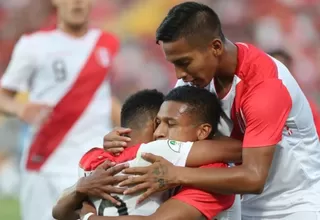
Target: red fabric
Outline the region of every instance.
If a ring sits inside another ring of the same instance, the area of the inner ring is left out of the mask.
[[[236,85],[236,96],[232,111],[232,119],[235,125],[232,133],[232,137],[243,140],[243,147],[253,147],[270,146],[279,142],[282,137],[282,131],[292,106],[292,101],[289,92],[280,79],[278,79],[278,74],[276,65],[269,56],[262,51],[249,44],[238,43],[238,65],[236,74],[242,81]]]
[[[81,158],[79,166],[85,171],[91,171],[95,170],[98,166],[107,160],[117,163],[117,164],[126,162],[134,159],[141,145],[142,144],[139,144],[132,147],[130,147],[126,148],[119,156],[115,156],[111,153],[107,152],[100,148],[94,148],[89,151]]]
[[[54,108],[52,114],[46,123],[42,125],[35,137],[31,145],[27,161],[27,170],[40,170],[43,165],[64,139],[66,135],[81,116],[89,104],[96,91],[104,80],[108,69],[100,65],[97,61],[95,50],[102,46],[108,48],[112,55],[114,55],[118,49],[120,43],[111,35],[104,33],[97,42],[95,48],[85,64],[73,86],[70,90],[59,102]]]
[[[319,112],[316,105],[309,99],[309,101],[308,99],[310,105],[313,116],[314,122],[316,127],[317,133],[319,138],[320,136],[320,119]]]
[[[171,198],[173,198],[188,204],[194,207],[200,211],[206,218],[206,219],[210,220],[217,215],[225,210],[229,209],[233,204],[235,199],[235,195],[228,195],[212,194],[202,191],[198,189],[187,187],[183,187],[176,195]],[[227,168],[227,165],[222,163],[217,163],[208,165],[202,166],[200,168]]]

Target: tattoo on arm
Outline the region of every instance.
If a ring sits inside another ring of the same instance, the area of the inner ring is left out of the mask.
[[[163,177],[167,172],[167,168],[162,166],[161,164],[159,167],[154,168],[153,173],[156,177],[155,176],[154,181],[158,183],[159,190],[160,189],[165,188],[168,183]]]

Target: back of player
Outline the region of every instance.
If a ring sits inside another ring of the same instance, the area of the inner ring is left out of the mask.
[[[118,164],[127,163],[132,167],[139,167],[151,165],[140,157],[144,153],[151,153],[165,158],[176,166],[185,166],[186,164],[187,158],[192,146],[193,142],[181,142],[170,140],[159,140],[146,144],[142,144],[131,147],[129,151],[125,152],[118,157],[112,158],[112,156],[105,152],[97,148],[96,151],[101,152],[101,154],[91,156],[87,154],[94,155],[94,151],[88,152],[83,158],[80,163],[80,167],[79,178],[90,174],[96,167],[94,167],[100,163],[97,160],[101,163],[108,159],[118,163]],[[166,191],[154,195],[142,203],[137,205],[137,202],[142,193],[134,195],[113,194],[113,196],[121,202],[121,206],[115,206],[108,201],[99,199],[91,198],[91,200],[94,204],[97,210],[97,213],[101,216],[110,216],[133,215],[140,215],[147,216],[153,214],[163,202],[170,197],[170,192]],[[95,166],[91,166],[94,162]]]

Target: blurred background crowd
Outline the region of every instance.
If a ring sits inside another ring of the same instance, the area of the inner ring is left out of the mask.
[[[212,7],[219,15],[222,21],[225,34],[231,40],[252,43],[267,51],[275,49],[285,49],[293,58],[293,67],[292,72],[307,95],[317,103],[320,91],[320,0],[202,0],[199,1]],[[172,66],[165,59],[160,48],[155,42],[155,30],[170,8],[183,0],[95,0],[95,5],[92,14],[92,26],[100,27],[118,35],[122,42],[122,48],[113,67],[113,75],[112,82],[114,93],[122,100],[135,91],[145,88],[156,88],[166,93],[175,83],[175,76]],[[15,43],[23,33],[32,32],[41,29],[49,28],[55,25],[55,11],[49,0],[0,0],[0,76],[6,69]],[[1,116],[0,121],[0,199],[9,196],[17,196],[19,188],[18,164],[20,152],[20,138],[23,133],[23,124],[16,119]],[[27,94],[22,94],[18,97],[23,102],[26,98]]]

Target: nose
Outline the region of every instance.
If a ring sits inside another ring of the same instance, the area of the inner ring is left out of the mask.
[[[164,123],[160,123],[156,129],[154,133],[154,139],[156,140],[161,139],[165,139],[167,136],[167,130],[163,124]]]
[[[180,79],[185,80],[187,76],[187,73],[182,69],[176,66],[175,65],[175,70],[177,79]]]

